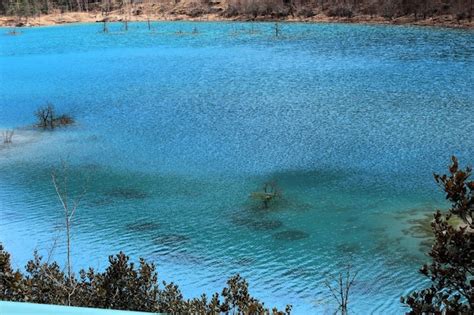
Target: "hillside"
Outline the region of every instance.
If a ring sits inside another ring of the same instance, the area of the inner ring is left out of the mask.
[[[0,24],[6,26],[27,26],[81,22],[136,20],[179,20],[183,19],[198,20],[253,20],[260,21],[277,20],[300,21],[329,22],[333,21],[402,24],[437,25],[456,27],[472,27],[473,0],[391,0],[387,1],[379,0],[339,0],[335,1],[321,0],[178,0],[171,1],[159,0],[0,0]]]

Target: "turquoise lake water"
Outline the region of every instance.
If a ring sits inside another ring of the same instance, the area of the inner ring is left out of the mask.
[[[129,32],[122,32],[120,24],[112,24],[110,34],[102,34],[98,24],[24,29],[19,36],[6,36],[7,29],[0,29],[0,130],[17,128],[12,146],[0,145],[0,238],[13,256],[14,266],[23,267],[35,248],[46,254],[53,247],[55,260],[64,261],[64,244],[60,205],[51,184],[51,170],[67,160],[72,196],[87,182],[87,192],[77,212],[73,229],[73,260],[75,269],[91,266],[101,269],[107,264],[107,255],[123,250],[135,259],[140,256],[157,263],[160,279],[179,283],[186,297],[221,290],[229,276],[240,272],[250,283],[251,293],[265,301],[267,306],[293,304],[296,314],[332,314],[336,307],[323,281],[351,264],[359,274],[351,295],[350,308],[354,314],[396,314],[405,311],[398,297],[425,284],[417,269],[427,260],[425,239],[414,224],[438,207],[446,208],[442,194],[433,181],[432,172],[444,172],[453,153],[464,164],[474,165],[474,32],[431,28],[322,24],[283,24],[280,38],[273,35],[273,23],[219,23],[159,22],[149,31],[145,23],[131,23]],[[74,115],[77,125],[44,133],[30,127],[35,121],[34,110],[48,102],[53,103],[58,111]],[[282,198],[265,211],[250,195],[272,180],[282,192]]]

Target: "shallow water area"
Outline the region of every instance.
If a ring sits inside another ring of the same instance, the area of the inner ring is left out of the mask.
[[[474,99],[472,70],[474,66],[474,32],[431,28],[322,24],[281,24],[281,36],[275,37],[270,23],[155,22],[150,32],[145,23],[130,23],[128,33],[118,24],[110,24],[110,34],[100,33],[101,26],[96,24],[26,29],[18,36],[0,35],[0,130],[17,128],[12,145],[0,145],[0,239],[12,254],[15,265],[22,268],[36,247],[45,253],[55,245],[54,255],[61,262],[64,258],[60,208],[51,181],[51,171],[67,159],[72,193],[79,193],[85,180],[88,190],[77,213],[73,231],[73,267],[104,267],[108,255],[123,250],[135,259],[140,256],[157,263],[160,278],[178,283],[187,298],[220,290],[228,277],[238,272],[250,282],[251,292],[269,305],[293,304],[295,314],[333,313],[335,306],[323,282],[329,275],[338,273],[349,261],[360,273],[350,301],[354,313],[394,314],[403,312],[399,297],[425,281],[417,272],[425,257],[419,231],[409,225],[437,208],[446,208],[443,196],[432,180],[432,172],[445,172],[451,154],[457,155],[462,164],[474,165],[473,119]],[[60,111],[74,116],[77,124],[51,132],[32,129],[35,109],[49,101]],[[261,192],[266,182],[276,182],[282,195],[266,209],[251,194]]]

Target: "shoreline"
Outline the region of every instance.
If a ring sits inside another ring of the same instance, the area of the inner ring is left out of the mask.
[[[321,14],[316,15],[308,18],[298,17],[288,17],[276,19],[269,16],[261,16],[254,18],[242,15],[231,17],[226,17],[219,14],[206,14],[196,17],[192,17],[185,14],[166,14],[144,15],[134,16],[128,19],[129,22],[152,22],[175,21],[206,22],[281,22],[320,23],[335,23],[356,24],[379,25],[399,25],[410,26],[437,27],[459,29],[474,29],[474,22],[466,20],[457,21],[453,16],[438,16],[427,19],[417,20],[411,16],[404,16],[392,19],[387,19],[383,17],[377,16],[370,17],[365,15],[355,16],[350,18],[344,17],[331,17]],[[21,23],[13,16],[0,16],[0,27],[9,28],[22,28],[71,24],[101,23],[106,22],[122,22],[126,20],[123,15],[114,14],[105,17],[98,13],[73,12],[71,13],[43,15],[38,17],[35,17]]]

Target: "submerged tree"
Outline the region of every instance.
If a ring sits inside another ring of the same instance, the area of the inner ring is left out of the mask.
[[[279,37],[281,32],[279,23],[277,21],[274,25],[274,27],[275,37]]]
[[[348,310],[350,291],[355,282],[356,277],[357,279],[358,272],[353,272],[350,264],[345,271],[338,274],[337,278],[333,278],[330,280],[326,280],[325,283],[326,286],[330,291],[333,297],[338,304],[338,311],[340,311],[342,315],[348,314]]]
[[[11,144],[14,134],[14,130],[4,130],[6,131],[2,131],[2,136],[4,145],[5,144]]]
[[[452,205],[447,214],[438,210],[434,215],[434,220],[431,224],[435,239],[431,251],[429,252],[432,262],[423,266],[420,272],[431,280],[431,286],[425,289],[413,292],[400,300],[411,308],[408,314],[472,314],[474,310],[474,226],[473,222],[474,202],[474,181],[469,181],[472,169],[468,167],[464,170],[460,169],[457,158],[453,156],[448,175],[434,175],[435,180],[443,189],[446,194],[446,199],[450,201]],[[463,221],[460,225],[454,226],[449,221],[452,216],[458,217]]]
[[[274,201],[282,196],[281,192],[278,188],[276,183],[274,182],[267,182],[269,183],[265,183],[263,187],[263,191],[261,191],[253,192],[251,196],[253,198],[262,202],[262,208],[267,209],[269,208],[270,203]]]
[[[127,31],[128,31],[128,25],[130,18],[131,5],[130,0],[122,0],[122,10],[123,20],[124,30]]]
[[[147,22],[148,30],[151,30],[152,29],[151,22],[149,17],[147,17]]]
[[[53,129],[56,127],[70,125],[74,123],[74,119],[71,116],[63,114],[61,115],[56,115],[55,109],[53,105],[48,102],[45,106],[41,107],[34,113],[37,118],[37,127],[45,129]]]
[[[102,16],[104,16],[103,21],[102,19],[103,27],[102,32],[104,33],[108,33],[109,31],[107,22],[108,24],[109,20],[109,16],[111,12],[112,7],[111,0],[101,0],[101,6],[100,4],[101,12]]]
[[[38,127],[46,129],[46,128],[50,128],[52,129],[54,128],[54,124],[53,122],[55,118],[54,117],[54,106],[49,103],[43,107],[40,107],[35,113],[36,118],[37,116],[38,122]]]

